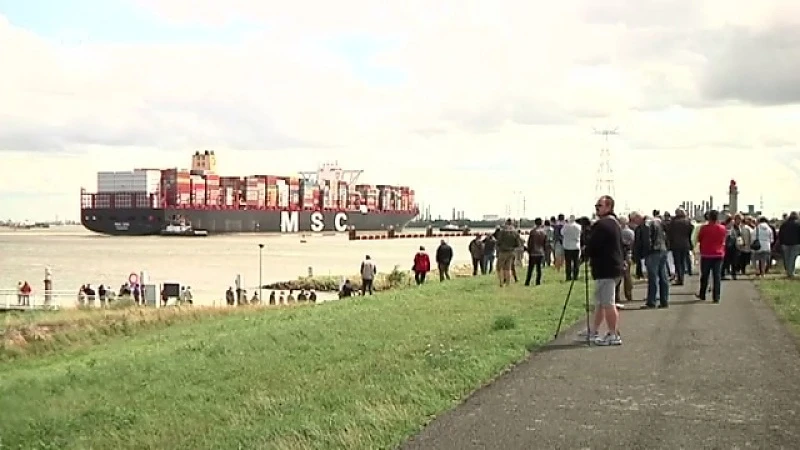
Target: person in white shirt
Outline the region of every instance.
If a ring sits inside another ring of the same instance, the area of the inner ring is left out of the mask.
[[[561,231],[562,233],[565,262],[566,281],[570,281],[578,278],[580,267],[580,239],[582,230],[581,225],[576,222],[574,215],[570,215],[567,224],[564,225]]]
[[[771,246],[774,239],[774,234],[765,217],[761,217],[758,224],[755,228],[755,230],[751,235],[752,238],[750,246],[757,269],[757,277],[762,277],[771,263]]]

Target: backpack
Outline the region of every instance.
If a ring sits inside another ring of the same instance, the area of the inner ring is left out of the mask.
[[[726,233],[725,243],[725,247],[728,248],[735,248],[737,243],[737,238],[735,230],[733,228]]]
[[[563,237],[562,232],[564,225],[561,223],[557,224],[553,227],[553,229],[554,239],[556,243],[563,244]]]

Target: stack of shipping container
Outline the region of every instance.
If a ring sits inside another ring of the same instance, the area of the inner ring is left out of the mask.
[[[168,169],[161,172],[161,194],[165,204],[168,206],[174,206],[189,205],[191,202],[191,177],[188,170]]]
[[[206,196],[205,201],[207,206],[217,207],[221,205],[220,194],[221,190],[220,185],[220,176],[218,175],[209,173],[204,176],[205,182],[205,192]]]
[[[98,189],[93,201],[97,208],[155,208],[160,207],[241,209],[335,210],[340,209],[357,210],[365,206],[368,210],[409,211],[415,207],[414,191],[405,186],[373,185],[360,184],[352,186],[342,180],[321,180],[318,184],[307,179],[264,175],[255,175],[244,178],[236,177],[222,177],[210,171],[201,172],[178,169],[155,170],[139,169],[129,172],[98,172]]]

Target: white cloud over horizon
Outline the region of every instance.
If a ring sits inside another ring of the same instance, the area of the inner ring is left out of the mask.
[[[78,188],[94,186],[96,170],[186,166],[194,150],[215,149],[223,174],[292,173],[331,159],[366,171],[363,180],[380,184],[405,184],[417,189],[418,199],[446,217],[454,206],[472,216],[504,213],[516,190],[525,193],[528,216],[589,211],[592,205],[601,140],[592,128],[619,127],[620,135],[611,140],[618,203],[645,210],[674,208],[680,201],[724,197],[729,179],[737,179],[742,193],[740,204],[757,203],[762,194],[768,213],[799,207],[800,165],[800,3],[788,1],[739,2],[670,0],[606,1],[575,0],[545,5],[523,1],[423,2],[417,0],[385,4],[363,0],[324,2],[137,0],[141,7],[176,27],[189,24],[214,28],[246,21],[240,39],[196,42],[111,41],[89,35],[79,43],[60,41],[17,26],[0,12],[0,173],[6,181],[0,188],[0,218],[35,219],[78,216]]]

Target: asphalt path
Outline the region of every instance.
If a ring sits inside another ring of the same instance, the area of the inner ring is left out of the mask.
[[[577,328],[573,328],[498,380],[477,392],[457,408],[435,419],[427,428],[400,448],[407,449],[465,450],[470,449],[630,449],[800,449],[800,354],[796,341],[759,297],[754,284],[745,280],[724,282],[721,304],[696,301],[697,277],[690,277],[685,286],[673,287],[669,309],[649,310],[628,309],[621,313],[622,347],[599,347],[573,342]],[[637,286],[634,298],[644,298],[644,286]]]

